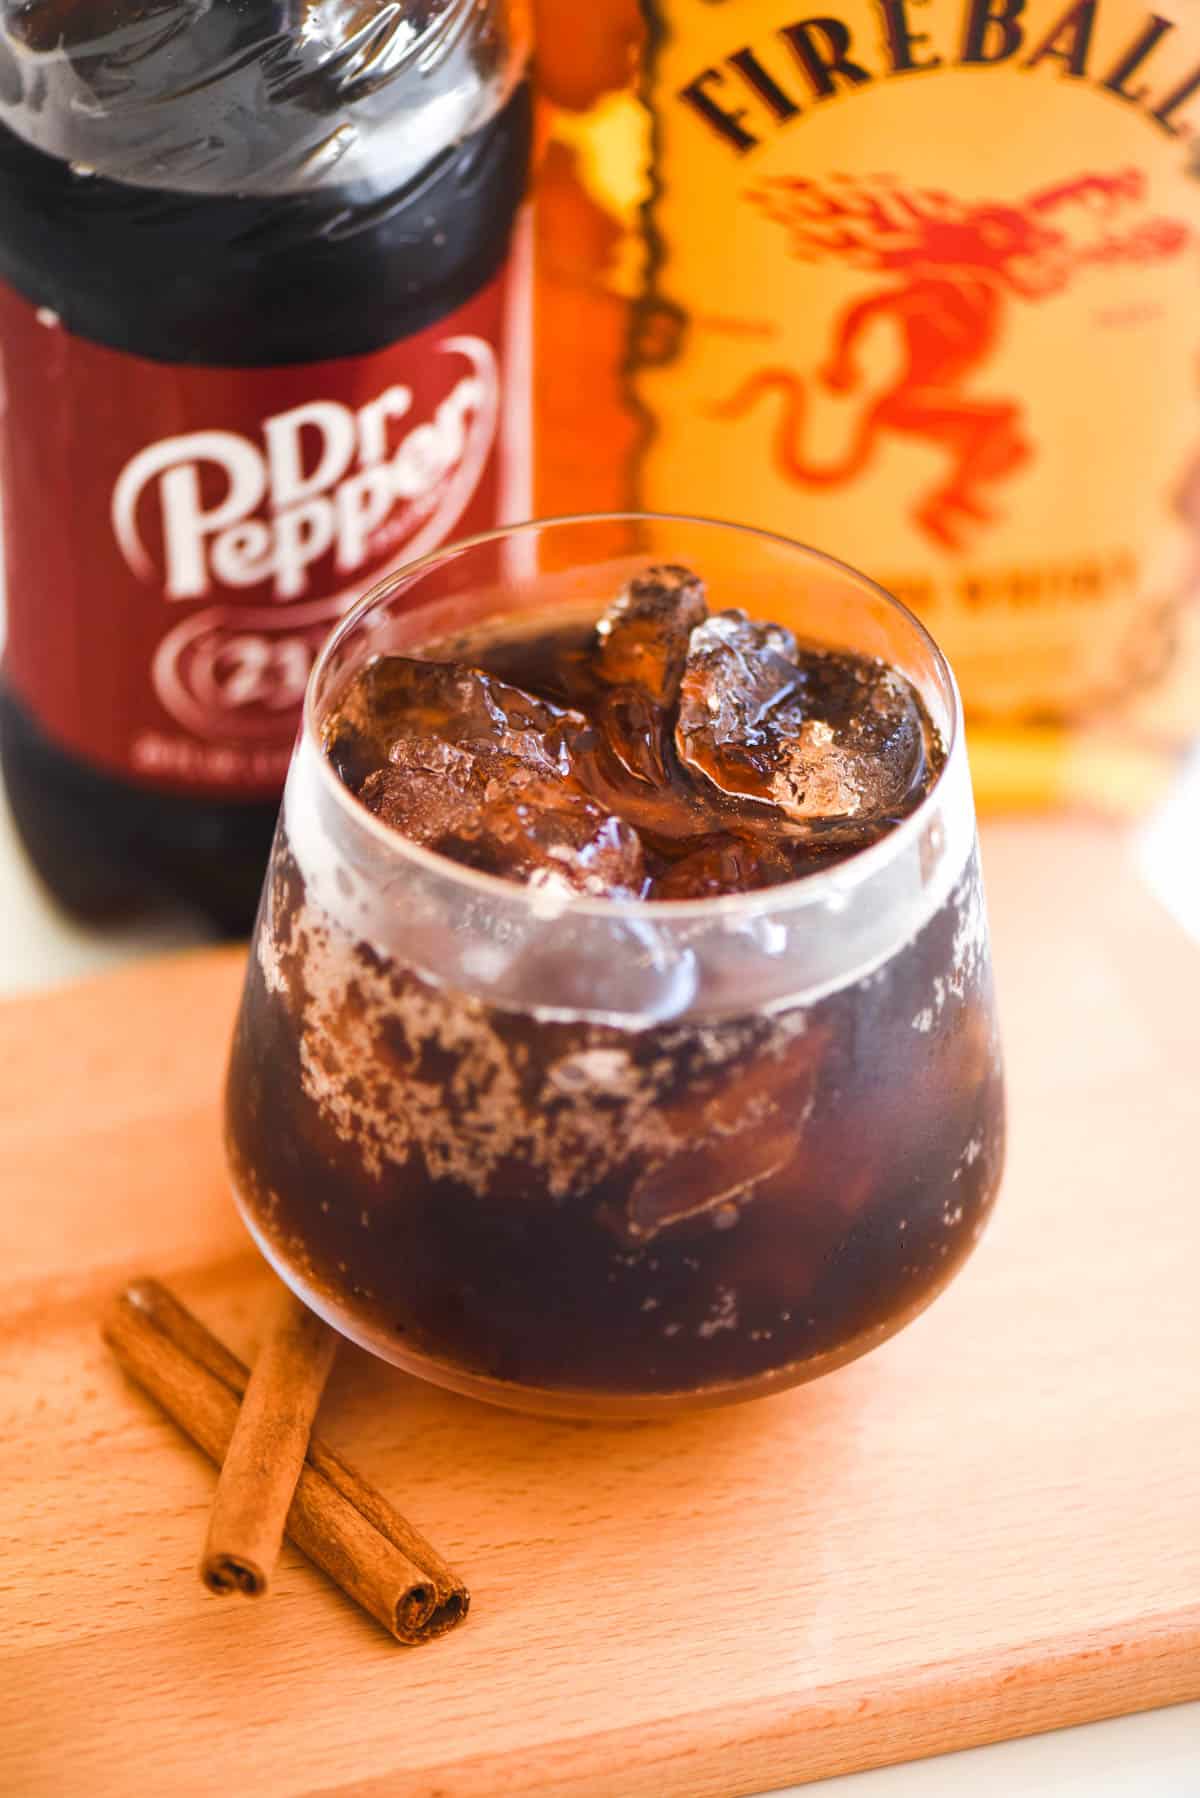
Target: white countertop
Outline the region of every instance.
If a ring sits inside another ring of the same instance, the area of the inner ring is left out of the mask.
[[[972,1798],[1200,1798],[1200,1704],[1193,1704],[844,1778],[793,1789],[816,1798],[963,1798],[968,1792]],[[75,978],[197,940],[185,924],[171,923],[113,933],[94,933],[69,924],[49,906],[24,863],[5,808],[0,803],[0,993],[14,993]],[[1200,1497],[1197,1493],[1197,1527],[1200,1523]]]

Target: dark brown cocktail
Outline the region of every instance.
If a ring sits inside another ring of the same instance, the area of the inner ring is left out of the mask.
[[[248,1222],[271,1261],[341,1330],[416,1372],[503,1403],[622,1415],[753,1395],[822,1372],[871,1346],[924,1308],[979,1235],[999,1179],[1003,1140],[1002,1085],[971,807],[952,685],[920,628],[865,582],[775,540],[736,535],[770,564],[749,608],[702,526],[677,525],[677,562],[637,553],[603,559],[609,590],[507,608],[492,544],[479,618],[439,589],[425,610],[394,607],[394,587],[350,622],[318,671],[261,912],[229,1076],[228,1140],[235,1185]],[[787,569],[799,560],[809,607],[787,604]],[[842,605],[819,604],[821,580],[836,587]],[[890,628],[907,656],[881,654]]]

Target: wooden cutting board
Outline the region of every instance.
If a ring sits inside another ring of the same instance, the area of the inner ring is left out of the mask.
[[[244,1354],[252,1352],[265,1281],[226,1197],[218,1140],[218,1092],[240,968],[237,953],[196,953],[0,1008],[0,1791],[16,1795],[241,1794],[718,1798],[1200,1695],[1200,953],[1142,891],[1115,838],[1045,824],[992,830],[986,858],[1012,1085],[1011,1166],[994,1225],[971,1266],[924,1318],[871,1357],[805,1390],[664,1426],[613,1427],[523,1420],[435,1391],[345,1350],[326,1401],[322,1427],[465,1571],[476,1599],[466,1627],[423,1650],[399,1649],[288,1548],[274,1595],[259,1605],[207,1597],[196,1574],[213,1471],[113,1366],[95,1334],[101,1302],[131,1272],[161,1273]]]

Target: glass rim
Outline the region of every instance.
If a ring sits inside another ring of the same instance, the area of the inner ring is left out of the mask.
[[[850,563],[796,539],[752,525],[695,514],[632,510],[559,514],[520,521],[449,542],[389,572],[355,601],[324,640],[308,677],[302,711],[301,736],[315,753],[322,785],[349,821],[402,863],[407,862],[474,895],[524,905],[534,917],[567,916],[669,924],[752,917],[788,906],[822,903],[832,892],[841,895],[860,887],[907,849],[940,805],[948,775],[962,752],[964,722],[961,698],[952,667],[930,631],[905,603]],[[328,667],[347,636],[398,587],[429,568],[480,547],[564,526],[641,524],[708,528],[774,545],[864,587],[900,616],[929,652],[951,700],[945,758],[939,773],[914,810],[876,841],[831,866],[772,886],[705,898],[665,900],[606,896],[549,890],[465,866],[402,835],[366,809],[342,781],[324,751],[315,697]]]

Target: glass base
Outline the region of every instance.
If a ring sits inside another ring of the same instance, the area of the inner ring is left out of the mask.
[[[393,1340],[349,1318],[342,1306],[288,1263],[251,1215],[234,1186],[233,1195],[243,1221],[257,1248],[281,1280],[318,1316],[348,1341],[412,1376],[476,1400],[513,1411],[574,1421],[648,1421],[765,1398],[831,1373],[882,1344],[923,1312],[949,1283],[951,1275],[894,1318],[852,1338],[836,1350],[795,1361],[748,1380],[658,1392],[619,1392],[587,1389],[520,1386],[466,1370],[415,1351],[399,1349]]]

